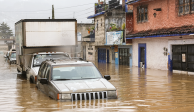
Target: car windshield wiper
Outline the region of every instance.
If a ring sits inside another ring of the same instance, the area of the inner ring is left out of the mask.
[[[71,79],[54,79],[57,80],[73,80]]]
[[[99,79],[101,77],[93,78],[81,77],[83,79]]]

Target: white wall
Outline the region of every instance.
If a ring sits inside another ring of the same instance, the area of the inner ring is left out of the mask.
[[[166,38],[148,38],[146,39],[133,39],[133,54],[132,52],[133,58],[133,66],[138,66],[138,44],[141,43],[146,43],[147,51],[146,50],[147,60],[147,68],[155,69],[168,70],[167,66],[168,60],[168,56],[164,56],[163,52],[164,52],[163,48],[165,47],[168,48],[168,39]]]

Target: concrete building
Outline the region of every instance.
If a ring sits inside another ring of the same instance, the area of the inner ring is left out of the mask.
[[[131,44],[127,44],[126,42],[125,33],[125,12],[122,7],[117,0],[112,0],[108,2],[110,3],[106,5],[109,7],[107,8],[99,7],[96,4],[97,8],[94,10],[98,10],[100,8],[101,12],[97,11],[95,11],[99,13],[97,13],[88,17],[88,19],[94,18],[95,22],[95,42],[90,43],[88,46],[89,47],[90,47],[94,50],[92,51],[91,52],[90,59],[88,60],[102,62],[119,64],[124,65],[132,65],[132,58],[130,57],[132,52],[132,48]]]
[[[86,46],[89,44],[87,43],[91,41],[89,40],[88,42],[87,38],[83,38],[86,37],[89,35],[88,32],[87,28],[89,28],[94,27],[94,23],[78,23],[77,25],[77,29],[78,37],[77,35],[78,39],[77,38],[78,42],[78,46],[76,50],[76,52],[81,52],[81,57],[84,59],[88,59],[88,49],[87,51]]]
[[[127,21],[133,20],[133,23],[126,23],[134,27],[129,28],[127,35],[127,40],[132,40],[133,48],[133,65],[136,66],[148,68],[153,68],[158,69],[175,71],[180,70],[178,71],[194,72],[194,40],[192,35],[194,34],[194,13],[193,15],[194,10],[194,6],[192,0],[188,2],[184,0],[151,0],[153,1],[147,0],[131,0],[126,2],[127,5],[133,5],[133,15],[129,15]]]

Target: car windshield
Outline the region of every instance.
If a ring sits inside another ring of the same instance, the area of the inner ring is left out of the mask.
[[[11,55],[11,58],[16,58],[16,53],[14,51]]]
[[[42,62],[47,60],[54,59],[68,59],[69,57],[69,55],[67,54],[42,54],[38,55],[35,55],[34,58],[33,67],[40,66]]]
[[[91,79],[102,78],[101,74],[99,72],[96,67],[92,64],[90,63],[86,63],[88,64],[71,64],[65,65],[53,66],[52,79],[55,80],[74,80],[87,79]]]

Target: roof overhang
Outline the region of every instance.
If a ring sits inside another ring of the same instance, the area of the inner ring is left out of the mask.
[[[96,17],[97,16],[102,15],[106,12],[105,11],[101,11],[103,12],[100,12],[96,14],[90,16],[86,19],[92,19]]]
[[[129,39],[142,38],[147,38],[162,37],[168,37],[179,36],[194,35],[194,26],[190,25],[190,26],[172,27],[168,28],[154,29],[147,30],[143,31],[136,31],[132,32],[126,36],[128,40]]]
[[[142,0],[131,0],[125,3],[129,5],[132,4],[136,3]]]

